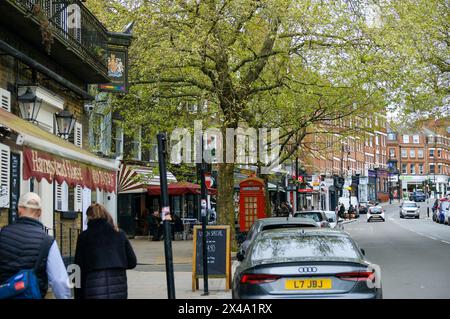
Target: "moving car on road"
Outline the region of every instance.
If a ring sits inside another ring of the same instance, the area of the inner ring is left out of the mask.
[[[281,217],[277,217],[273,218],[266,218],[260,219],[254,222],[241,245],[240,244],[239,252],[244,256],[250,244],[258,234],[262,231],[271,229],[292,228],[312,228],[319,227],[317,223],[313,219],[303,218],[302,219]]]
[[[401,204],[400,209],[400,218],[411,217],[418,219],[420,218],[420,206],[418,206],[415,202],[411,201],[405,201]]]
[[[328,228],[330,227],[330,223],[324,211],[320,211],[318,210],[316,211],[302,211],[294,213],[294,217],[297,218],[303,218],[312,219],[317,223],[318,227],[323,227]]]
[[[348,233],[336,230],[307,228],[305,229],[279,229],[263,231],[255,239],[250,246],[247,257],[237,267],[234,275],[232,287],[232,297],[243,299],[277,298],[281,299],[306,298],[342,298],[359,299],[382,298],[382,292],[381,283],[376,273],[371,270],[370,264],[364,257],[364,250],[360,250]]]
[[[380,206],[370,206],[367,215],[367,222],[370,222],[376,220],[380,220],[384,222],[385,220],[385,210]]]
[[[414,191],[416,192],[412,192],[409,197],[410,201],[418,202],[419,201],[425,202],[426,198],[426,194],[424,192],[420,191]]]

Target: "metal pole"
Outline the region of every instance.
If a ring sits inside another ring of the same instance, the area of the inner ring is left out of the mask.
[[[161,202],[162,203],[161,207],[164,231],[164,246],[165,252],[166,274],[168,295],[168,299],[175,299],[174,271],[173,266],[171,235],[170,213],[169,199],[167,182],[166,157],[166,137],[164,133],[160,133],[157,135],[158,147],[158,155],[160,178]]]
[[[204,290],[203,295],[205,296],[209,295],[208,284],[208,266],[207,243],[207,192],[205,178],[205,164],[203,154],[203,137],[202,135],[200,140],[201,146],[201,158],[200,171],[201,193],[201,207],[202,229],[202,244],[203,278]]]
[[[298,181],[299,169],[298,156],[296,152],[296,164],[295,171],[296,169],[295,175],[296,173],[296,178],[297,180],[295,182],[296,187],[295,190],[295,203],[296,205],[294,213],[300,210],[299,207],[299,201],[298,194],[299,190]],[[298,152],[298,149],[297,150]]]

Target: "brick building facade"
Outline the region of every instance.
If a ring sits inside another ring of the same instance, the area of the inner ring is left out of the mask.
[[[388,134],[388,161],[392,162],[392,166],[396,168],[399,176],[398,181],[394,182],[394,188],[404,196],[416,190],[422,190],[433,196],[441,197],[446,195],[449,184],[450,172],[450,135],[446,130],[445,124],[442,130],[425,127],[415,130],[400,130],[396,132],[390,130]]]

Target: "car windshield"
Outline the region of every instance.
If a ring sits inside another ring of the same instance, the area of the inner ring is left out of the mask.
[[[407,207],[416,208],[417,206],[417,204],[413,203],[405,203],[404,202],[403,207]]]
[[[305,218],[309,218],[315,220],[313,221],[319,222],[323,221],[323,217],[321,213],[319,212],[300,212],[295,214],[295,217]]]
[[[251,256],[251,261],[258,261],[274,259],[294,258],[328,257],[355,258],[359,258],[360,256],[350,238],[343,236],[309,235],[287,236],[281,234],[278,236],[265,236],[256,241],[253,248]]]

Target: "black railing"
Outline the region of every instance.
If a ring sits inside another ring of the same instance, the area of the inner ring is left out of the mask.
[[[60,40],[68,44],[71,50],[80,54],[83,58],[87,59],[96,66],[106,70],[107,31],[104,27],[88,9],[78,0],[9,0],[13,1],[28,11],[40,21],[39,14],[35,13],[39,10],[46,16],[51,26],[51,32]]]

